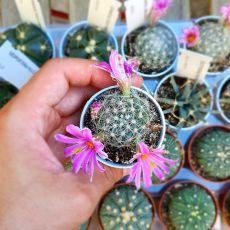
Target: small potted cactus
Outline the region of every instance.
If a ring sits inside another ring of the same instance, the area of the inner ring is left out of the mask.
[[[164,157],[165,152],[162,145],[165,133],[165,125],[164,116],[158,104],[153,97],[146,92],[138,88],[132,86],[133,69],[137,62],[128,62],[124,61],[121,55],[113,49],[110,56],[110,64],[103,62],[99,65],[94,66],[110,73],[111,77],[116,81],[118,86],[109,87],[98,92],[87,102],[82,112],[80,123],[80,128],[73,125],[68,125],[66,131],[75,137],[71,138],[60,134],[55,135],[56,140],[63,143],[74,144],[65,150],[65,156],[70,157],[73,165],[73,171],[77,173],[81,169],[90,175],[92,180],[94,164],[99,171],[103,172],[106,170],[98,163],[100,162],[111,167],[130,169],[130,176],[128,182],[135,180],[136,187],[140,189],[142,176],[145,187],[148,187],[152,185],[151,175],[155,174],[160,180],[164,180],[164,174],[170,173],[166,166],[174,167],[178,160],[172,160]]]
[[[219,112],[222,117],[226,122],[230,124],[230,76],[225,77],[218,88],[216,96],[216,104]]]
[[[226,222],[226,226],[227,224],[229,228],[230,226],[230,189],[227,189],[229,190],[225,193],[222,204],[222,215],[224,222],[225,224]]]
[[[139,60],[140,64],[139,70],[138,74],[142,75],[144,77],[157,77],[163,75],[172,69],[176,62],[178,55],[179,47],[176,35],[170,27],[163,21],[159,20],[161,16],[165,14],[172,1],[170,0],[154,0],[151,11],[149,15],[149,23],[140,27],[129,33],[127,33],[123,36],[121,49],[123,57],[128,58],[135,57]]]
[[[161,198],[160,205],[160,218],[166,229],[171,230],[182,230],[186,229],[190,230],[194,229],[203,230],[211,229],[215,223],[217,217],[218,211],[218,206],[215,198],[209,190],[201,185],[191,182],[178,182],[170,187],[166,190]]]
[[[55,57],[55,47],[51,38],[48,34],[39,27],[36,25],[29,23],[22,23],[12,28],[11,28],[0,34],[0,45],[2,45],[7,39],[13,46],[13,47],[25,54],[27,57],[39,67],[41,67],[47,60],[52,58]]]
[[[194,173],[209,181],[216,182],[224,182],[230,180],[230,128],[227,126],[209,126],[202,128],[195,133],[190,140],[188,146],[188,156],[189,164]]]
[[[185,129],[194,128],[195,125],[198,125],[205,120],[211,110],[212,106],[212,98],[210,89],[205,81],[201,83],[194,80],[189,79],[176,76],[177,75],[172,74],[163,78],[157,87],[155,93],[155,99],[157,100],[161,107],[165,116],[166,122],[173,128]]]
[[[0,109],[9,101],[17,94],[18,90],[17,88],[10,83],[0,78]]]
[[[192,27],[184,29],[181,41],[187,48],[193,51],[212,57],[212,61],[209,70],[209,74],[218,74],[226,70],[230,65],[230,19],[229,15],[230,9],[230,3],[228,6],[224,6],[220,9],[223,15],[222,17],[214,16],[207,16],[197,19]]]
[[[59,52],[60,57],[68,57],[88,59],[102,61],[108,61],[110,53],[112,49],[118,49],[116,38],[113,34],[109,34],[98,27],[90,25],[85,21],[83,21],[74,25],[67,30],[64,34],[61,40]]]
[[[184,153],[184,149],[181,143],[180,142],[173,133],[168,130],[167,129],[163,143],[165,149],[165,153],[164,157],[165,157],[172,160],[177,160],[177,164],[173,167],[169,167],[169,168],[165,170],[170,172],[167,174],[165,174],[165,176],[164,180],[159,180],[153,173],[152,180],[153,184],[156,185],[169,182],[170,181],[174,178],[176,177],[176,176],[180,171],[183,166],[184,162],[184,157],[185,159]]]
[[[135,186],[128,184],[121,184],[117,185],[108,192],[101,201],[99,207],[98,215],[100,224],[103,230],[108,230],[115,229],[113,230],[128,229],[133,229],[150,230],[154,223],[155,215],[155,206],[150,194],[146,191],[144,189],[136,190]]]

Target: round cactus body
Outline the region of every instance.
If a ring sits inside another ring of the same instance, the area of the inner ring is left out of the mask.
[[[90,128],[95,138],[101,141],[104,145],[104,150],[108,155],[108,160],[115,163],[130,164],[130,161],[136,153],[136,147],[139,141],[143,141],[151,148],[155,149],[158,145],[162,137],[162,133],[163,129],[161,117],[159,111],[154,102],[149,99],[149,97],[142,92],[132,88],[130,96],[123,96],[117,87],[108,90],[96,97],[90,106],[84,118],[84,127]],[[100,108],[95,115],[94,111],[94,103],[100,104]]]
[[[221,181],[230,179],[230,130],[225,129],[220,127],[209,127],[202,130],[196,135],[194,141],[193,139],[191,143],[190,154],[190,164],[198,174],[207,179],[213,181]]]
[[[230,41],[229,34],[226,30],[221,24],[216,21],[202,21],[202,23],[199,23],[200,31],[200,37],[199,41],[195,47],[192,49],[195,51],[209,56],[213,58],[211,65],[209,69],[210,72],[217,72],[222,71],[227,67],[229,67],[230,63],[229,57],[230,53]]]
[[[164,196],[161,207],[161,213],[163,222],[168,230],[191,230],[195,229],[202,230],[206,230],[211,229],[215,221],[217,212],[216,213],[217,208],[214,199],[208,191],[197,184],[189,183],[179,183],[170,188]]]
[[[223,87],[221,93],[219,100],[220,104],[220,106],[226,117],[230,120],[230,80],[226,82]]]
[[[0,35],[0,45],[4,43],[6,40],[10,41],[14,48],[18,49],[22,52],[38,66],[42,66],[48,59],[52,58],[53,53],[53,49],[52,44],[49,38],[42,29],[35,25],[27,23],[21,23],[23,24],[19,24],[16,28],[10,29],[1,34]]]
[[[73,57],[80,58],[96,60],[101,61],[108,61],[111,50],[116,48],[115,47],[114,42],[108,34],[100,29],[101,28],[90,26],[85,26],[67,37],[65,48],[65,55],[69,57]]]
[[[99,211],[99,216],[100,222],[104,230],[127,230],[149,230],[153,222],[154,217],[155,213],[154,207],[152,202],[150,199],[142,189],[137,191],[134,186],[128,185],[120,185],[111,190],[104,198],[101,203]]]
[[[170,171],[170,173],[165,175],[165,180],[161,181],[154,175],[152,176],[152,180],[153,184],[165,183],[173,178],[178,172],[178,169],[179,171],[182,164],[183,164],[184,154],[183,148],[180,142],[173,135],[173,134],[167,132],[164,139],[163,144],[165,147],[165,151],[167,152],[163,155],[168,159],[176,160],[178,161],[176,165],[173,167],[169,167]]]
[[[15,87],[11,84],[8,82],[4,80],[0,79],[0,108],[1,108],[16,95],[18,91],[16,87]]]

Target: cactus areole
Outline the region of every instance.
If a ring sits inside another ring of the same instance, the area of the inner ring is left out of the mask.
[[[52,42],[50,38],[42,29],[35,25],[30,23],[22,23],[13,28],[9,29],[4,32],[0,34],[0,45],[2,45],[7,39],[13,46],[13,47],[17,49],[23,53],[33,62],[39,67],[43,65],[47,60],[52,58],[54,54],[54,47]]]

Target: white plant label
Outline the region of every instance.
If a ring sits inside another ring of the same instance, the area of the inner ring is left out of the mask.
[[[90,0],[88,14],[87,21],[88,19],[89,24],[100,27],[101,28],[109,33],[112,33],[113,30],[117,20],[119,13],[119,8],[121,7],[121,3],[117,1],[113,0]]]
[[[212,58],[208,56],[184,49],[180,49],[180,53],[178,61],[176,74],[181,77],[184,77],[201,81],[204,79],[207,74]]]
[[[16,5],[20,15],[22,21],[29,22],[33,23],[43,28],[47,27],[46,26],[44,16],[42,11],[41,6],[38,0],[15,0]]]
[[[9,82],[15,86],[19,89],[25,84],[26,84],[31,77],[39,70],[39,67],[35,65],[32,61],[21,52],[13,48],[10,42],[6,41],[1,47],[0,45],[0,78],[2,78]]]
[[[143,25],[146,21],[148,15],[150,11],[152,4],[152,0],[127,0],[129,1],[125,1],[126,14],[127,30],[128,33]]]

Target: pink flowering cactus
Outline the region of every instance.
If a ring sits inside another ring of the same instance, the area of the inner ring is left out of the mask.
[[[100,142],[95,140],[92,135],[91,131],[87,128],[81,129],[78,127],[71,124],[66,127],[66,131],[74,137],[69,137],[61,134],[57,134],[55,135],[55,139],[59,142],[66,144],[70,144],[70,146],[65,149],[64,153],[65,157],[70,157],[73,165],[73,172],[78,173],[81,168],[82,168],[83,172],[89,175],[92,181],[94,169],[95,166],[99,172],[104,172],[105,170],[98,162],[96,157],[98,154],[101,158],[105,159],[109,156],[103,151],[104,147],[104,145]]]
[[[195,46],[198,42],[200,38],[200,31],[198,26],[192,26],[192,27],[184,29],[183,32],[181,39],[180,38],[181,43],[186,45],[187,47],[191,48]]]
[[[152,174],[153,174],[160,180],[164,180],[165,178],[165,174],[169,174],[170,172],[169,167],[168,169],[167,165],[174,167],[177,162],[177,160],[171,160],[163,157],[162,155],[165,154],[163,147],[158,148],[153,150],[150,150],[148,146],[143,142],[138,143],[138,149],[136,154],[131,161],[132,162],[136,161],[133,166],[131,170],[130,175],[127,181],[129,183],[135,180],[135,184],[138,190],[140,188],[141,184],[141,178],[143,175],[143,180],[145,187],[148,187],[152,185]]]
[[[229,24],[230,24],[230,4],[224,6],[222,6],[220,10],[220,11],[222,14],[225,21],[226,22]]]
[[[150,23],[153,25],[166,13],[168,9],[171,5],[172,4],[172,0],[154,0],[152,6],[152,8],[150,12]]]
[[[98,113],[102,107],[102,103],[100,102],[96,102],[98,101],[94,102],[90,107],[91,113],[91,118],[94,119],[97,117]]]

